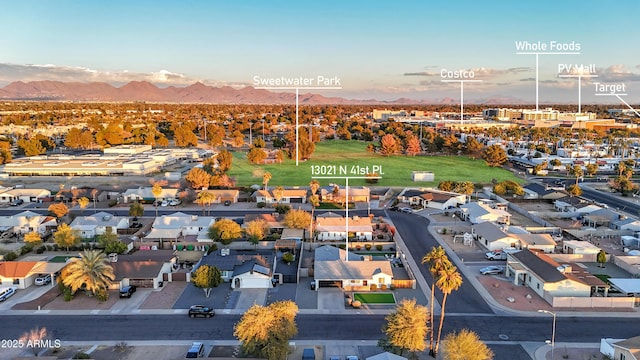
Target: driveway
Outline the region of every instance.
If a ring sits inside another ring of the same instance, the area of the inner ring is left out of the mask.
[[[338,288],[319,288],[317,292],[318,300],[318,310],[345,310],[345,298],[342,289]]]

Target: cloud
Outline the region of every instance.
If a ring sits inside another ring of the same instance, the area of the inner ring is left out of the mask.
[[[528,82],[535,81],[535,78],[530,77],[528,78],[523,78],[518,81],[524,82]]]
[[[439,76],[439,72],[423,71],[421,72],[413,72],[405,73],[402,75],[407,76],[429,76],[427,77],[434,76]]]
[[[597,81],[602,82],[625,82],[640,81],[640,74],[629,71],[624,65],[619,64],[617,65],[613,65],[606,68],[598,68],[597,71],[598,76]],[[639,64],[636,68],[640,68]]]
[[[164,69],[156,72],[141,73],[137,72],[131,72],[127,70],[111,71],[98,70],[82,67],[61,66],[50,64],[39,65],[35,64],[28,64],[24,65],[7,63],[0,63],[0,82],[23,81],[38,81],[45,80],[71,82],[105,82],[114,85],[122,84],[134,81],[145,81],[159,85],[175,85],[179,86],[188,85],[199,82],[214,86],[229,86],[240,87],[248,85],[244,83],[231,83],[207,79],[202,79],[189,76],[184,74],[172,72]]]
[[[532,71],[532,68],[526,67],[518,67],[503,69],[497,69],[480,67],[476,68],[462,69],[463,71],[473,72],[475,78],[482,78],[495,77],[520,73]],[[441,71],[434,71],[424,70],[426,71],[412,72],[407,72],[402,75],[407,76],[413,76],[436,77],[441,77]],[[447,69],[448,72],[452,70],[456,71],[460,69]],[[430,66],[429,69],[435,68],[434,66]]]

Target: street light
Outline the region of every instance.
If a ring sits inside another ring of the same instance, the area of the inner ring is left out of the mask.
[[[545,313],[553,316],[552,332],[551,345],[551,360],[555,359],[554,358],[554,351],[555,339],[556,319],[556,313],[547,310],[543,310],[541,309],[537,311],[540,313]]]

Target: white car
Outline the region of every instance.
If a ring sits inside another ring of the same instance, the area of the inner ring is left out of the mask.
[[[505,268],[504,266],[488,266],[481,269],[480,268],[480,273],[483,275],[495,275],[500,274],[504,272]]]
[[[171,206],[177,206],[181,204],[181,201],[176,199],[173,199],[169,201],[168,205]]]
[[[13,295],[16,291],[16,288],[14,287],[10,287],[6,288],[0,289],[0,302],[3,302]]]
[[[169,202],[165,200],[166,201],[162,201],[160,205],[160,206],[165,207],[169,205]]]
[[[34,284],[38,286],[46,285],[52,282],[52,278],[50,274],[41,274],[35,279]]]

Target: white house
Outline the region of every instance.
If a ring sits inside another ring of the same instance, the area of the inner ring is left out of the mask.
[[[497,225],[490,222],[483,222],[472,226],[472,233],[477,240],[487,249],[490,251],[497,250],[501,250],[507,248],[516,248],[519,241],[514,235],[508,234]]]
[[[123,195],[123,198],[125,203],[138,201],[150,203],[155,201],[156,199],[152,192],[152,187],[140,187],[135,189],[127,189]],[[161,192],[157,199],[158,201],[162,201],[174,199],[178,199],[178,189],[172,188],[162,188]]]
[[[316,226],[317,240],[322,241],[326,241],[345,240],[347,236],[347,227],[350,234],[353,234],[356,240],[365,241],[372,241],[373,228],[370,217],[362,217],[354,216],[353,218],[345,219],[346,218],[324,217],[316,217]]]
[[[189,242],[211,242],[207,235],[208,229],[215,223],[215,219],[212,217],[186,214],[181,212],[165,215],[155,218],[150,232],[144,239],[158,239],[176,241],[179,239]]]
[[[509,224],[511,215],[506,211],[501,209],[493,208],[489,205],[476,202],[472,202],[460,206],[461,212],[461,217],[465,220],[469,220],[473,224],[478,224],[484,222],[495,222],[503,224]]]
[[[427,189],[405,189],[399,196],[400,201],[406,203],[420,206],[424,208],[433,208],[442,210],[459,206],[466,203],[466,195],[452,192],[447,192],[429,188]]]
[[[231,280],[231,288],[236,289],[259,288],[264,289],[273,287],[272,278],[272,272],[269,264],[265,261],[261,261],[261,257],[255,257],[254,259],[245,262],[241,265],[236,267],[233,272],[233,276]]]
[[[31,232],[37,232],[42,235],[46,234],[50,230],[57,228],[57,223],[54,217],[42,215],[31,211],[24,211],[17,214],[9,216],[0,216],[0,231],[11,231],[17,234],[25,234]]]
[[[389,288],[393,282],[393,274],[390,261],[386,260],[366,260],[361,256],[349,252],[349,261],[345,261],[346,251],[329,245],[316,248],[314,258],[314,275],[316,288],[338,286],[346,289],[360,287],[369,287],[375,284],[379,289],[383,285]]]
[[[79,233],[82,238],[87,239],[91,239],[99,235],[104,235],[110,228],[111,233],[117,235],[117,229],[127,229],[129,226],[129,217],[118,217],[106,212],[99,212],[92,215],[86,216],[79,216],[74,219],[70,225],[71,228]]]
[[[565,240],[561,243],[563,243],[563,253],[568,254],[598,254],[601,249],[595,245],[587,241],[569,240]]]
[[[51,193],[48,189],[22,188],[10,188],[0,193],[0,203],[9,203],[15,200],[20,199],[26,203],[31,202],[35,203],[45,201],[43,200],[51,197]]]

